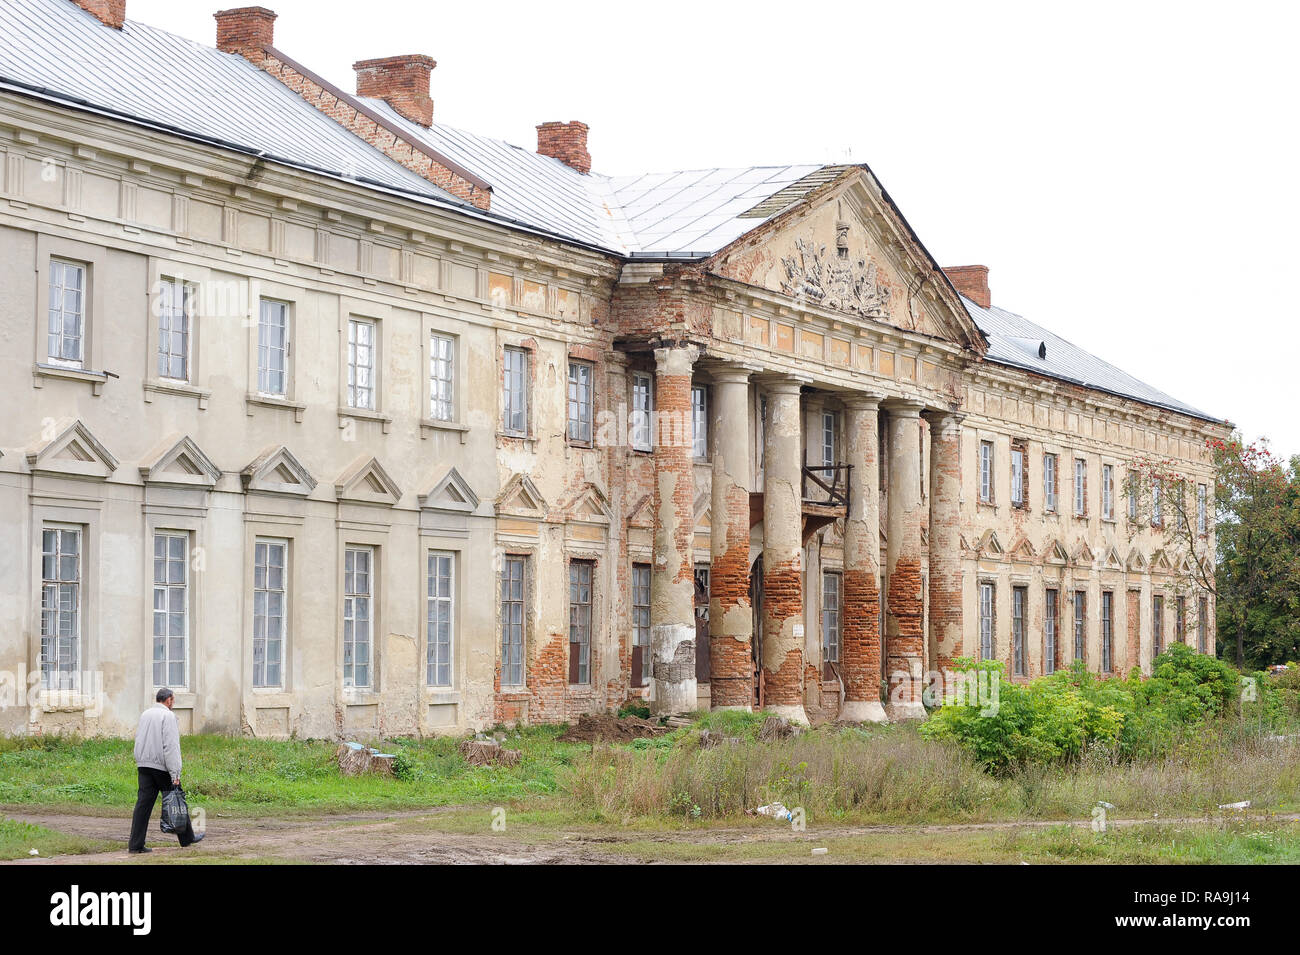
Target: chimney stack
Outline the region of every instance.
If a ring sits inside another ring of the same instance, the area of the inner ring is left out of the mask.
[[[262,7],[244,7],[221,11],[214,14],[217,24],[217,48],[222,52],[238,54],[259,63],[263,58],[263,48],[274,45],[274,22],[277,16],[273,11]]]
[[[90,13],[106,25],[118,30],[122,29],[125,19],[126,0],[72,0],[80,7]]]
[[[591,157],[587,147],[588,124],[578,121],[565,122],[546,122],[536,127],[538,136],[537,153],[556,159],[584,174],[589,173],[591,166]]]
[[[968,266],[950,267],[942,269],[959,293],[984,308],[991,308],[991,295],[988,282],[989,267],[981,265],[972,265]]]
[[[353,64],[356,75],[356,91],[358,96],[382,99],[403,117],[426,128],[432,125],[433,103],[430,93],[430,77],[437,63],[427,55],[414,54],[359,61]]]

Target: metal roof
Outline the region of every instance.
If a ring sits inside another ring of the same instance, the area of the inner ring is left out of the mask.
[[[1171,397],[1023,317],[997,307],[984,308],[964,296],[962,300],[972,318],[989,340],[987,360],[1019,368],[1209,421],[1221,420]],[[1040,346],[1045,347],[1045,356],[1040,358]]]

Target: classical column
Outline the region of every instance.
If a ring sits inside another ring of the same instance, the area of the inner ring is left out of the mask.
[[[762,667],[765,709],[795,722],[808,723],[803,702],[803,654],[804,645],[802,541],[802,462],[799,381],[782,378],[769,384],[765,434],[763,515],[764,519]]]
[[[711,708],[749,710],[753,709],[752,613],[749,597],[749,563],[750,541],[749,492],[751,463],[749,435],[749,371],[724,366],[713,371],[713,446],[711,500],[710,630]]]
[[[928,580],[929,614],[929,669],[948,671],[954,658],[961,655],[963,630],[962,575],[959,539],[960,531],[960,475],[959,447],[963,414],[935,410],[924,413],[930,427],[931,450],[930,463],[929,566]]]
[[[651,577],[651,644],[652,666],[651,711],[656,715],[690,712],[696,708],[693,548],[694,522],[694,481],[691,441],[691,380],[698,349],[693,346],[656,348],[656,415],[654,440],[654,558]]]
[[[886,673],[888,684],[888,713],[891,719],[920,719],[926,716],[922,700],[924,657],[923,609],[921,586],[920,441],[920,412],[924,405],[915,401],[897,399],[884,403],[889,415],[889,459],[886,570]]]
[[[848,513],[845,525],[841,664],[845,685],[845,698],[838,719],[848,722],[880,722],[886,719],[880,693],[879,489],[878,396],[856,395],[845,399],[845,462],[851,465]]]

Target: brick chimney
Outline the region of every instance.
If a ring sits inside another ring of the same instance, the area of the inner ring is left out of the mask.
[[[972,265],[968,266],[950,267],[942,269],[959,293],[984,308],[991,307],[991,295],[988,282],[989,267],[981,265]]]
[[[256,63],[263,59],[262,48],[274,45],[274,22],[278,15],[264,7],[244,7],[221,11],[214,14],[217,24],[217,48],[223,52],[242,55]]]
[[[547,122],[537,126],[538,141],[537,152],[542,155],[557,159],[583,174],[589,173],[591,166],[591,157],[587,149],[588,125],[579,121],[565,122]]]
[[[358,96],[382,99],[403,117],[424,127],[432,126],[433,102],[430,93],[430,77],[437,63],[427,55],[413,54],[360,61],[353,64],[356,75],[356,91]]]
[[[115,29],[122,29],[125,18],[126,0],[72,0],[80,7],[93,15],[106,25]]]

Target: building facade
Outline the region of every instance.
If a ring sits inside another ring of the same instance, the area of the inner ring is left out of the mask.
[[[0,13],[11,46],[0,63],[0,332],[4,337],[0,450],[0,732],[127,733],[160,684],[174,687],[183,731],[309,736],[456,733],[500,723],[561,721],[647,697],[658,712],[758,706],[795,718],[922,718],[925,690],[961,656],[1000,660],[1017,680],[1082,661],[1098,673],[1125,674],[1177,639],[1213,653],[1213,604],[1188,567],[1213,553],[1213,476],[1205,441],[1230,429],[991,303],[985,268],[940,269],[866,166],[792,166],[611,178],[592,173],[583,123],[542,123],[536,153],[434,123],[427,56],[358,61],[356,94],[336,88],[274,47],[274,13],[252,7],[218,13],[215,50],[126,19],[124,0],[12,0]],[[1173,543],[1157,501],[1128,476],[1151,460],[1176,473],[1198,519],[1188,547]]]

